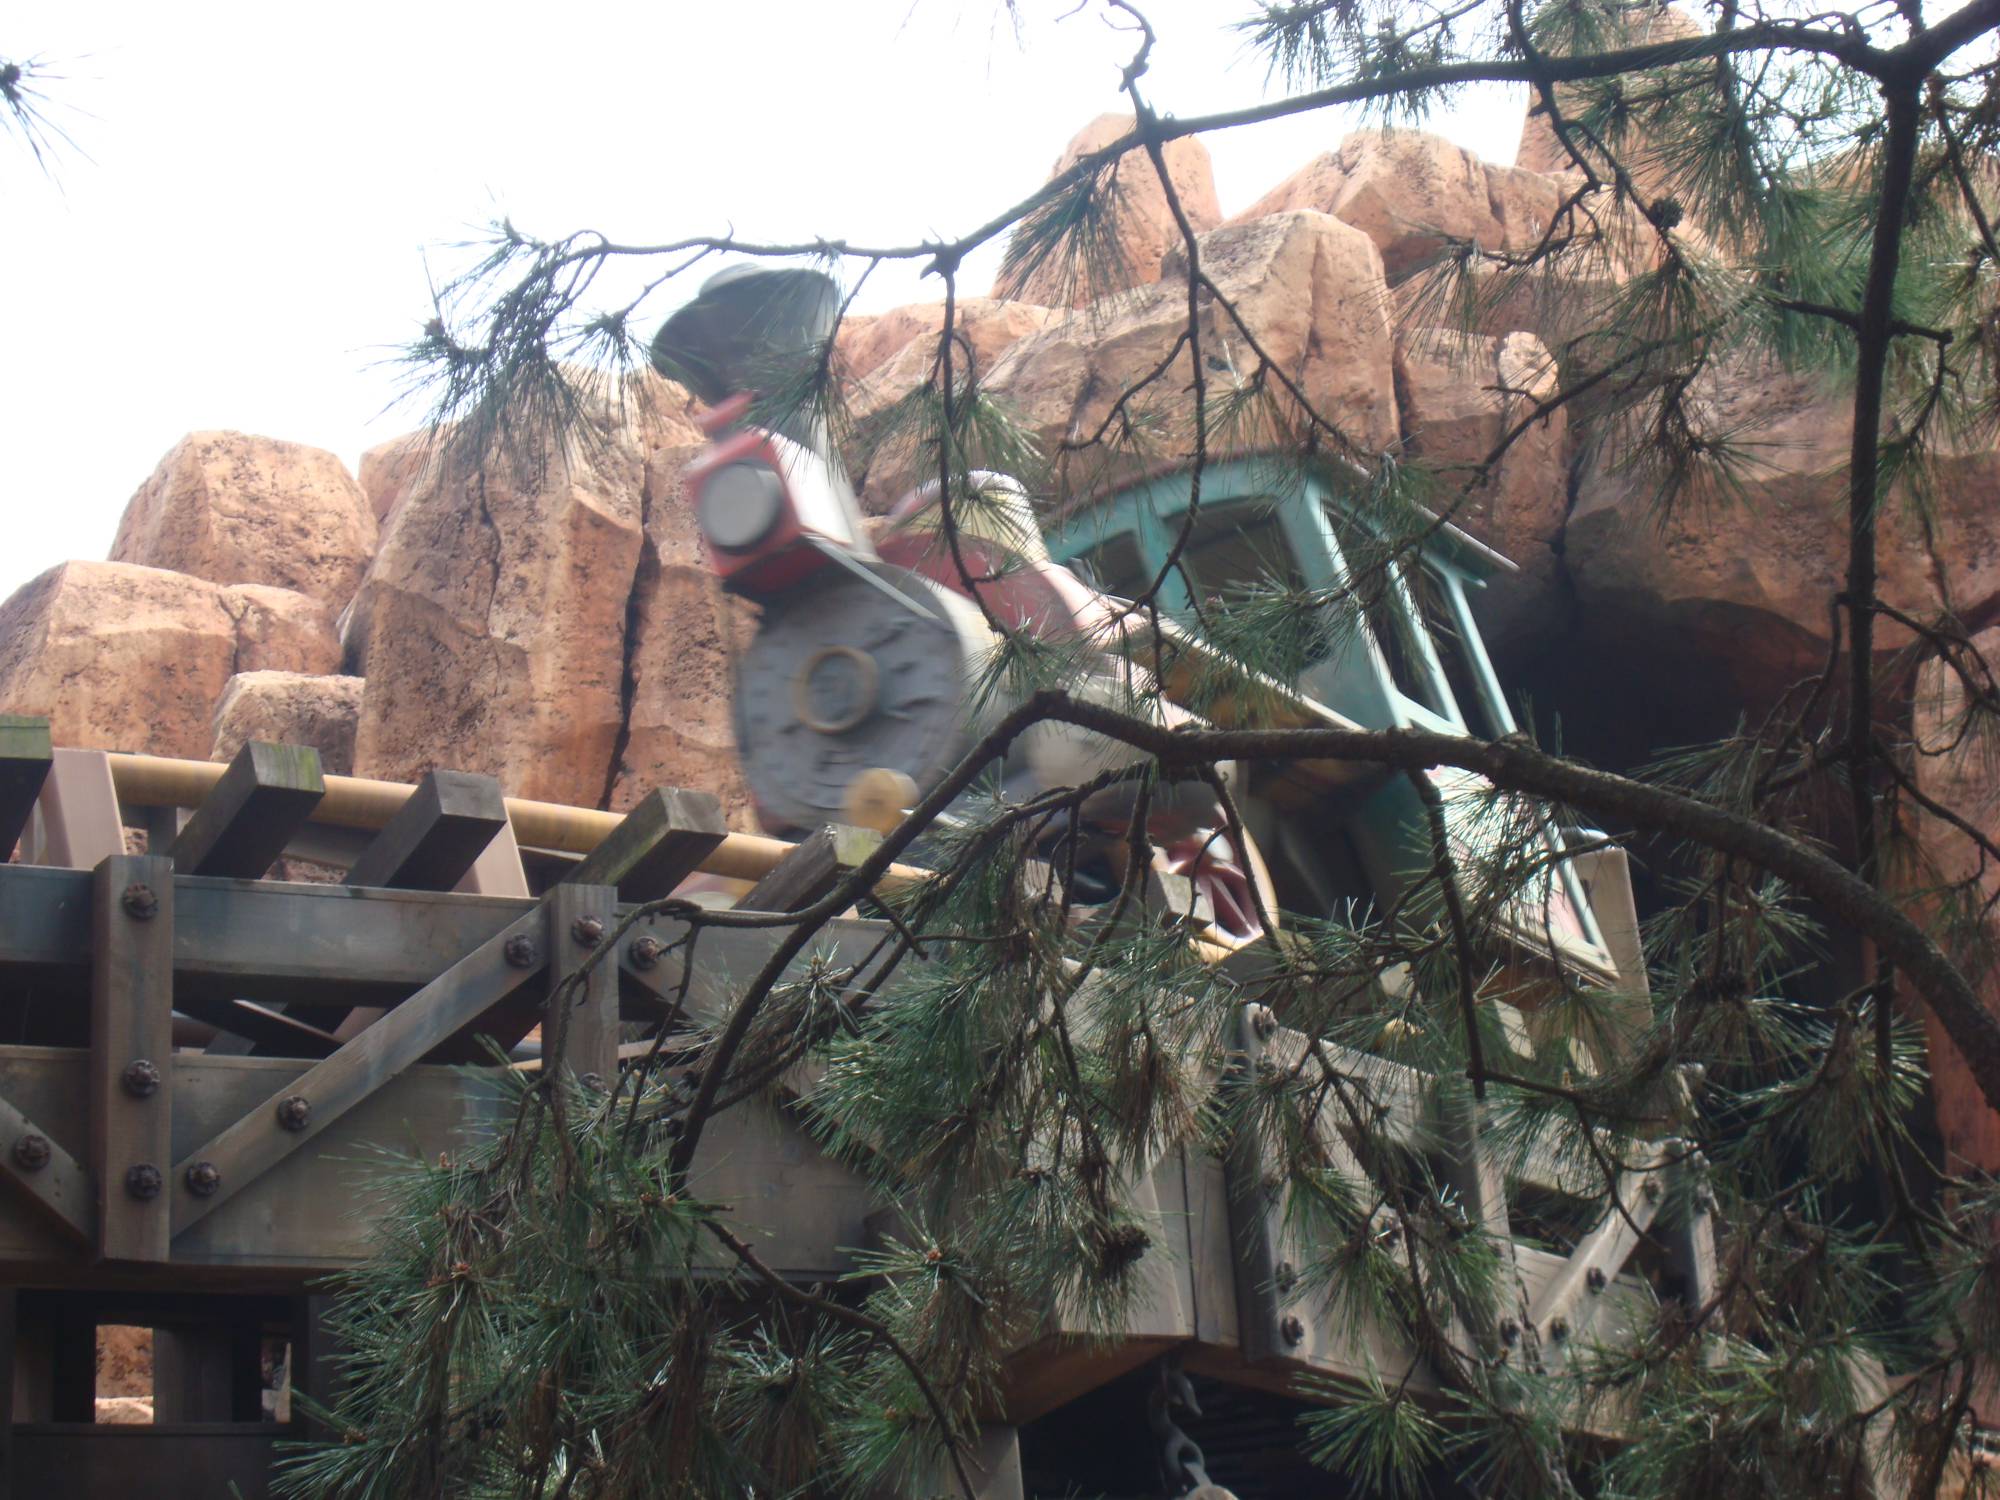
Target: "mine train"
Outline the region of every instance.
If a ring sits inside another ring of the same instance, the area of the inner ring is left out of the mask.
[[[1200,604],[1275,581],[1354,601],[1357,627],[1304,651],[1285,682],[1261,681],[1262,712],[1279,723],[1420,728],[1492,738],[1518,727],[1473,615],[1471,597],[1511,562],[1457,528],[1439,523],[1391,569],[1363,561],[1384,549],[1329,479],[1286,473],[1253,453],[1209,465],[1192,530],[1167,568],[1191,509],[1188,472],[1153,473],[1047,519],[1008,476],[973,473],[946,535],[934,479],[868,519],[827,436],[810,412],[765,413],[756,388],[825,343],[838,305],[833,283],[816,271],[739,267],[722,272],[658,331],[653,359],[707,403],[710,446],[686,471],[686,493],[723,586],[761,606],[754,638],[739,660],[733,713],[743,769],[767,828],[789,836],[854,817],[856,797],[886,772],[913,797],[931,789],[1005,707],[983,674],[1000,626],[1053,640],[1098,643],[1071,691],[1108,696],[1176,723],[1214,712],[1215,674],[1189,670],[1218,654],[1201,640]],[[1246,839],[1221,837],[1215,801],[1185,794],[1152,811],[1148,832],[1160,871],[1181,876],[1212,941],[1239,946],[1258,937],[1257,896],[1269,912],[1313,915],[1389,907],[1435,859],[1424,800],[1409,779],[1364,765],[1231,766]],[[1563,828],[1544,820],[1529,835],[1546,845],[1546,873],[1487,918],[1511,951],[1606,988],[1642,989],[1626,863],[1616,850],[1566,858]],[[1006,759],[1003,796],[1072,784],[1117,761],[1119,750],[1082,731],[1049,727],[1029,735]],[[1432,771],[1466,877],[1479,865],[1482,839],[1521,838],[1520,817],[1497,816],[1488,785],[1469,772]],[[1084,903],[1112,891],[1130,805],[1098,798],[1083,847],[1063,860]],[[1161,659],[1133,642],[1152,615],[1118,608],[1154,587],[1179,673],[1132,693],[1134,663]]]

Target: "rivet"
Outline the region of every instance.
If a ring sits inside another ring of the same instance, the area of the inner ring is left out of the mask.
[[[1498,1334],[1503,1344],[1510,1348],[1518,1345],[1522,1335],[1521,1324],[1515,1319],[1510,1317],[1502,1320],[1498,1327]]]
[[[602,921],[598,916],[586,914],[575,919],[571,928],[571,936],[577,944],[588,947],[593,946],[603,937],[605,929]]]
[[[1605,1273],[1600,1267],[1592,1266],[1586,1270],[1586,1287],[1592,1294],[1602,1294],[1607,1284],[1607,1278]]]
[[[140,1201],[147,1201],[158,1197],[163,1187],[164,1180],[159,1168],[151,1164],[141,1163],[130,1167],[125,1176],[125,1187],[129,1196]]]
[[[46,1167],[52,1156],[52,1146],[47,1137],[37,1132],[27,1132],[18,1137],[13,1146],[13,1157],[18,1166],[25,1171],[36,1172]]]
[[[578,1080],[581,1086],[587,1089],[601,1092],[604,1088],[604,1082],[602,1076],[595,1072],[585,1072],[580,1074]]]
[[[628,950],[631,960],[636,967],[646,971],[657,966],[665,952],[665,945],[652,935],[645,934],[633,941]]]
[[[1281,1292],[1288,1293],[1296,1286],[1298,1279],[1296,1267],[1288,1260],[1280,1260],[1275,1268],[1274,1279],[1275,1285]]]
[[[120,1078],[125,1091],[134,1098],[146,1098],[156,1094],[162,1082],[160,1070],[151,1060],[140,1058],[128,1063]]]
[[[1275,1013],[1271,1007],[1259,1004],[1253,1007],[1251,1013],[1252,1027],[1255,1035],[1261,1039],[1267,1040],[1273,1036],[1279,1027]]]
[[[1280,1325],[1280,1333],[1286,1343],[1295,1346],[1301,1344],[1305,1338],[1305,1327],[1301,1319],[1296,1315],[1288,1314],[1282,1318]]]
[[[1570,1329],[1566,1319],[1559,1317],[1550,1322],[1548,1333],[1551,1341],[1559,1342],[1568,1339]]]
[[[131,917],[138,920],[149,920],[158,914],[160,904],[157,893],[148,884],[135,882],[127,886],[120,895],[121,907]]]
[[[311,1101],[304,1096],[295,1094],[279,1100],[275,1111],[277,1122],[284,1129],[295,1132],[303,1130],[311,1119]]]
[[[1648,1203],[1657,1203],[1661,1196],[1662,1190],[1660,1182],[1657,1178],[1649,1176],[1643,1180],[1641,1187],[1642,1195]]]
[[[209,1161],[199,1161],[189,1166],[185,1174],[185,1181],[189,1191],[200,1197],[212,1196],[221,1185],[221,1174],[219,1168]]]
[[[507,962],[514,967],[529,968],[534,966],[538,957],[536,946],[532,938],[525,934],[515,934],[506,941],[503,951]]]

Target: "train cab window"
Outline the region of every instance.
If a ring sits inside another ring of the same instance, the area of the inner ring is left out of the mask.
[[[1354,600],[1397,695],[1429,714],[1450,721],[1450,706],[1424,643],[1424,624],[1414,611],[1401,563],[1382,542],[1363,529],[1336,504],[1329,502],[1324,509],[1335,533],[1348,585],[1354,592]]]
[[[1501,732],[1489,710],[1449,582],[1428,568],[1421,570],[1415,581],[1417,602],[1438,661],[1468,735],[1491,740]]]
[[[1071,560],[1071,567],[1090,584],[1104,593],[1123,599],[1133,599],[1145,591],[1152,581],[1154,571],[1146,563],[1135,534],[1125,531],[1109,535]]]
[[[1237,504],[1200,513],[1181,556],[1193,589],[1203,604],[1218,603],[1249,590],[1279,585],[1302,592],[1307,586],[1277,513]],[[1185,519],[1168,517],[1164,522],[1170,547]]]

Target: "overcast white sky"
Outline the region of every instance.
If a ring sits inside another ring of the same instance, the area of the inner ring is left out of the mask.
[[[48,58],[69,81],[51,84],[59,121],[77,141],[46,179],[12,137],[0,138],[0,433],[7,514],[0,597],[64,558],[103,556],[125,502],[172,443],[187,430],[231,427],[325,447],[347,460],[415,425],[413,414],[381,414],[393,381],[376,362],[427,316],[425,255],[503,211],[536,233],[591,227],[638,241],[723,229],[769,237],[823,234],[893,240],[964,231],[1036,185],[1079,125],[1118,104],[1117,65],[1130,47],[1089,6],[1022,0],[1026,38],[1018,46],[996,0],[889,0],[534,4],[351,0],[339,6],[25,0],[0,15],[0,56]],[[1156,108],[1190,115],[1262,97],[1263,71],[1225,28],[1249,0],[1157,0],[1148,8],[1161,32],[1151,81]],[[1208,140],[1225,214],[1242,208],[1352,126],[1323,117],[1237,131]],[[1497,162],[1512,160],[1523,100],[1510,90],[1473,94],[1432,127]],[[935,297],[935,286],[885,269],[869,284],[862,311]],[[992,260],[969,268],[968,286],[990,281]]]

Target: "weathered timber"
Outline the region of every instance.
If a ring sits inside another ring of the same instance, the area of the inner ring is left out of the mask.
[[[727,830],[718,799],[706,792],[662,788],[654,790],[630,811],[591,852],[561,877],[569,883],[614,886],[623,900],[646,901],[666,896],[726,838]]]
[[[238,1309],[225,1316],[212,1315],[201,1320],[153,1325],[154,1421],[165,1424],[196,1422],[257,1422],[262,1420],[260,1352],[262,1325],[254,1309]]]
[[[92,878],[92,930],[96,959],[92,971],[90,1049],[90,1175],[94,1178],[98,1252],[107,1259],[164,1261],[169,1255],[171,1189],[164,1179],[171,1166],[174,884],[171,864],[165,857],[117,855],[99,864]]]
[[[347,885],[449,890],[464,878],[508,820],[499,783],[492,777],[445,769],[432,769],[348,870]]]
[[[29,1203],[76,1240],[95,1246],[95,1206],[90,1175],[45,1126],[37,1123],[4,1097],[0,1097],[0,1172]]]
[[[1664,1191],[1658,1175],[1663,1153],[1659,1145],[1640,1146],[1638,1160],[1620,1173],[1612,1189],[1613,1203],[1608,1215],[1582,1238],[1533,1301],[1529,1315],[1546,1352],[1580,1336],[1592,1322],[1603,1293],[1641,1242],[1656,1215]]]
[[[557,1019],[552,1008],[560,998],[566,1002],[561,1061],[570,1074],[608,1088],[617,1078],[619,1035],[618,973],[615,954],[606,954],[592,965],[591,958],[616,921],[617,890],[605,885],[564,884],[553,888],[547,900],[548,1002],[541,1028],[545,1055],[555,1034]],[[588,972],[565,997],[564,984],[588,966]]]
[[[296,832],[304,826],[325,790],[317,752],[311,748],[247,741],[176,838],[170,851],[175,870],[188,874],[256,878],[276,861]]]
[[[44,718],[15,715],[0,715],[0,860],[5,860],[12,852],[29,821],[51,767],[53,754],[48,720]]]
[[[125,852],[124,832],[109,759],[105,752],[55,748],[51,764],[28,827],[21,840],[20,857],[24,863],[92,871],[104,858]]]
[[[18,1496],[142,1496],[155,1498],[237,1495],[243,1500],[267,1500],[276,1445],[290,1436],[286,1428],[270,1423],[213,1423],[98,1426],[85,1422],[23,1424],[16,1428],[14,1482]]]
[[[171,1190],[174,1234],[182,1233],[355,1107],[381,1086],[537,979],[548,967],[546,911],[538,903],[290,1085],[176,1164]],[[276,1118],[278,1103],[290,1095],[305,1100],[308,1117],[300,1129],[285,1129]],[[218,1181],[204,1196],[192,1191],[185,1178],[189,1169],[204,1162],[214,1169]]]
[[[206,1050],[216,1055],[243,1055],[254,1048],[265,1053],[298,1057],[324,1057],[341,1044],[333,1033],[285,1009],[246,1000],[182,996],[178,1008],[225,1033],[209,1043]],[[237,1046],[222,1045],[233,1037],[245,1045]]]
[[[1494,1307],[1458,1305],[1454,1315],[1488,1357],[1499,1357],[1508,1345],[1501,1326],[1509,1318],[1518,1326],[1529,1313],[1515,1255],[1504,1171],[1488,1146],[1487,1108],[1471,1094],[1455,1092],[1435,1106],[1439,1174],[1452,1191],[1473,1228],[1484,1236],[1498,1258]]]
[[[881,842],[881,836],[872,831],[830,823],[800,841],[736,903],[737,909],[771,912],[799,911],[828,895],[842,879],[872,855]]]

